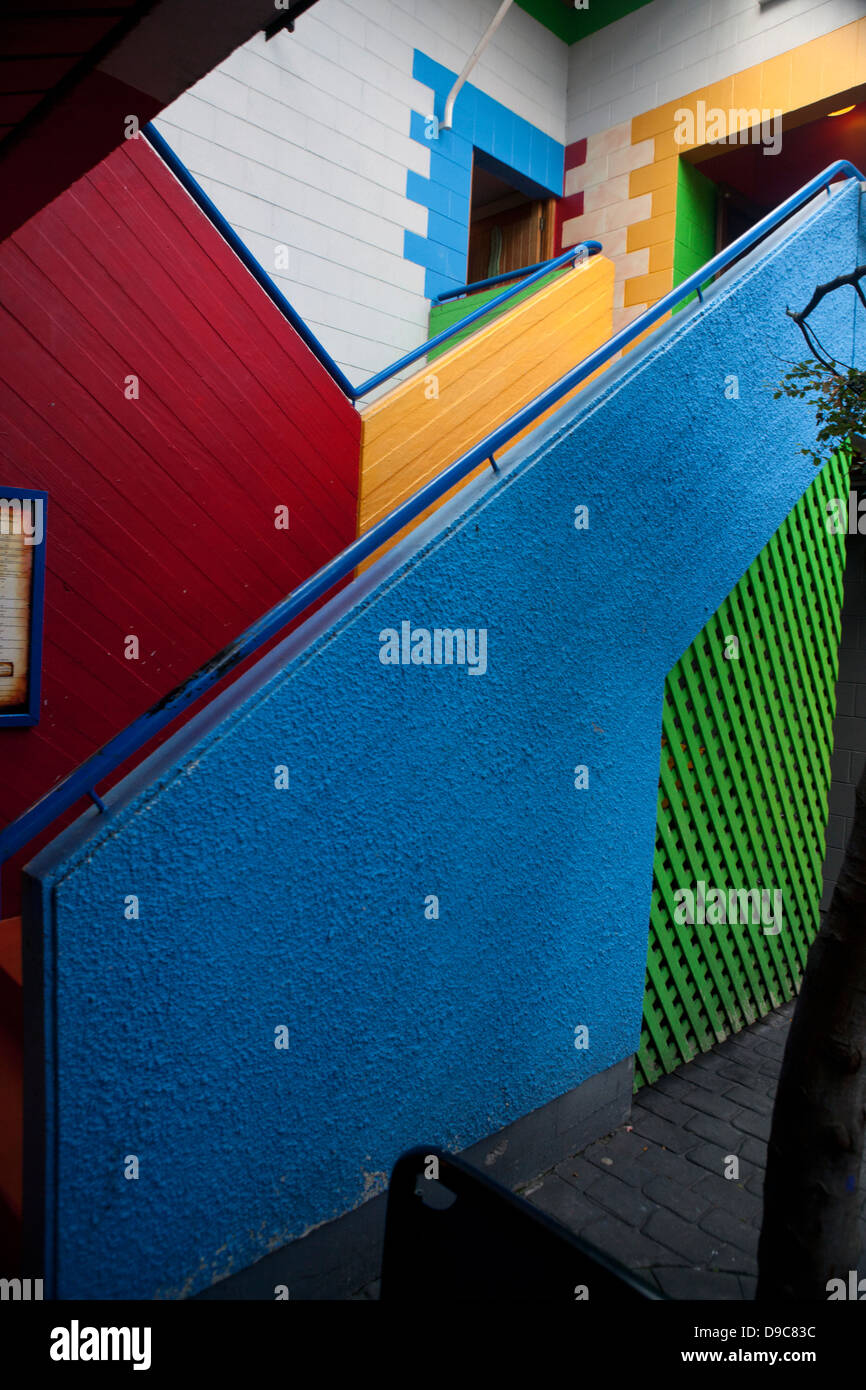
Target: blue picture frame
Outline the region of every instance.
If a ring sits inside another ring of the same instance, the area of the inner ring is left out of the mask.
[[[33,561],[31,581],[28,641],[28,686],[26,699],[21,705],[9,710],[0,709],[0,728],[19,727],[32,727],[39,722],[41,702],[42,649],[44,616],[47,494],[40,490],[11,488],[0,486],[0,544],[4,525],[3,503],[15,500],[41,502],[42,534],[38,544],[33,546]]]

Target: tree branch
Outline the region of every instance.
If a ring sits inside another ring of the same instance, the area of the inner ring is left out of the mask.
[[[800,313],[794,313],[786,308],[786,313],[801,327],[802,323],[828,293],[846,285],[854,287],[862,303],[866,306],[866,298],[859,283],[866,275],[866,264],[857,267],[851,272],[839,276],[825,284],[817,286],[807,306]]]
[[[806,321],[810,315],[826,295],[844,286],[849,285],[854,288],[864,307],[866,307],[866,298],[860,283],[866,274],[866,264],[857,267],[851,272],[841,275],[826,283],[816,287],[809,302],[801,312],[793,312],[786,306],[786,313],[799,327],[804,337],[810,353],[829,373],[838,378],[842,375],[836,368],[837,360],[821,351],[817,336]]]

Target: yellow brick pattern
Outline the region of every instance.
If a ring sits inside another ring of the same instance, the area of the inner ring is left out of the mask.
[[[624,209],[617,190],[618,224],[626,229],[626,251],[629,255],[649,248],[649,263],[641,273],[633,273],[627,258],[623,257],[624,286],[617,285],[618,315],[634,314],[637,306],[653,303],[672,287],[678,159],[690,146],[677,144],[674,136],[677,110],[704,100],[707,108],[779,110],[788,116],[801,109],[843,93],[866,82],[866,16],[781,55],[682,96],[631,120],[631,148],[637,151],[629,175],[629,200]],[[580,237],[597,236],[604,240],[604,229],[595,226],[599,215],[585,214],[574,222],[579,224]],[[595,138],[597,150],[610,148],[622,150],[621,137],[605,142],[606,131]],[[619,179],[628,157],[621,155],[615,171]],[[645,212],[647,196],[652,201],[649,216]],[[603,204],[604,194],[597,193],[594,200]],[[711,148],[696,156],[711,157]],[[641,213],[637,218],[631,215],[633,208]]]

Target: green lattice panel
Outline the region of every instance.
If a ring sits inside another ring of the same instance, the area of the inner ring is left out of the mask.
[[[828,498],[848,495],[847,467],[835,459],[816,479],[666,679],[653,889],[642,1031],[635,1088],[652,1081],[775,1008],[797,992],[809,944],[817,930],[829,785],[845,555],[844,536],[831,534],[826,526]],[[675,922],[676,889],[694,888],[699,880],[716,889],[781,889],[784,927],[778,935],[765,934],[761,924],[688,925]],[[727,636],[739,638],[739,660],[724,656]]]

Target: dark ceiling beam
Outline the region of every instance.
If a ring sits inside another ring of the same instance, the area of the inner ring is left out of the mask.
[[[143,126],[238,47],[274,21],[275,0],[141,0],[131,6],[99,44],[89,51],[23,119],[21,132],[12,131],[0,144],[0,239],[4,238],[98,163],[124,140],[130,115]],[[0,52],[2,44],[4,16],[0,16]]]
[[[110,23],[101,39],[79,58],[69,71],[46,92],[41,100],[13,128],[0,147],[0,159],[8,154],[59,105],[72,94],[78,85],[144,17],[158,0],[137,0],[108,12]],[[95,14],[78,8],[57,13],[45,7],[30,10],[26,15],[17,10],[6,10],[0,24],[0,46],[6,36],[7,26],[15,19],[26,17],[30,24],[37,21],[38,27],[34,43],[39,43],[39,50],[27,56],[37,63],[41,56],[59,57],[51,45],[51,22],[59,18],[73,23],[80,18],[96,18]]]
[[[265,29],[266,42],[270,40],[283,29],[293,32],[296,19],[311,8],[318,0],[293,0],[281,16],[273,20]]]

